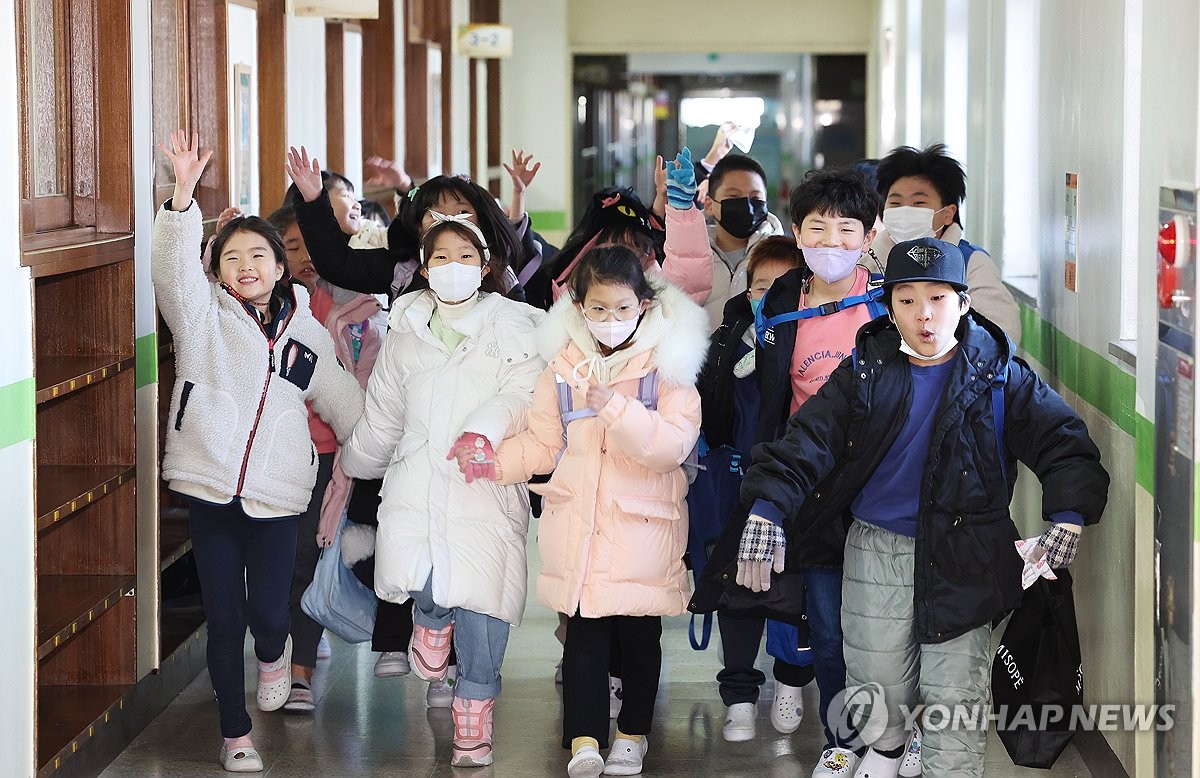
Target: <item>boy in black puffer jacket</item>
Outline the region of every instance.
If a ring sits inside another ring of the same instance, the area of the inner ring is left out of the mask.
[[[777,278],[802,265],[803,258],[794,238],[769,235],[752,247],[747,267],[748,291],[731,297],[725,305],[722,324],[713,335],[705,366],[697,383],[702,403],[702,430],[709,448],[704,471],[689,493],[689,514],[693,533],[707,527],[724,526],[730,519],[730,508],[711,496],[735,491],[736,487],[705,489],[701,479],[738,479],[743,463],[749,464],[749,453],[755,442],[760,410],[759,378],[755,371],[754,314]],[[717,676],[722,700],[727,707],[723,731],[724,740],[738,742],[754,739],[756,733],[757,699],[766,675],[754,666],[764,634],[765,613],[718,607],[718,625],[722,643],[724,666]],[[803,713],[800,689],[815,678],[811,660],[801,665],[776,657],[773,672],[776,682],[771,717],[774,728],[788,735],[799,726]],[[771,614],[802,624],[803,602],[799,600],[794,614]],[[693,568],[701,570],[696,547],[692,544]],[[806,628],[797,641],[807,644]],[[797,653],[796,658],[807,659],[808,651]]]
[[[991,624],[1020,603],[1022,562],[1013,545],[1019,536],[1008,512],[1019,459],[1042,481],[1044,518],[1053,523],[1039,542],[1051,568],[1066,567],[1076,555],[1082,525],[1097,523],[1105,507],[1109,480],[1081,418],[1014,353],[1013,345],[997,326],[969,308],[964,258],[957,246],[930,238],[899,243],[890,253],[883,287],[890,318],[878,318],[860,329],[854,353],[789,421],[782,439],[758,446],[743,485],[742,500],[752,508],[740,545],[737,582],[757,592],[771,587],[771,574],[793,565],[803,565],[807,549],[839,539],[845,550],[842,621],[848,686],[879,683],[887,710],[887,726],[858,765],[857,775],[897,776],[907,737],[901,707],[915,708],[918,698],[986,721]],[[922,753],[923,776],[983,776],[986,726],[928,729]]]

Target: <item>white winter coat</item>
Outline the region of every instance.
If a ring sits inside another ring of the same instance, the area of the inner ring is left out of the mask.
[[[389,331],[368,385],[366,411],[342,453],[341,465],[347,474],[361,478],[384,478],[376,544],[375,589],[381,599],[402,603],[412,591],[421,589],[432,572],[432,599],[445,608],[461,607],[519,625],[527,591],[526,536],[530,513],[526,486],[500,486],[486,479],[467,484],[455,461],[446,459],[452,445],[464,432],[482,433],[498,449],[501,440],[524,429],[535,382],[545,365],[535,345],[534,329],[544,312],[495,294],[483,294],[474,308],[452,324],[465,338],[452,354],[427,326],[435,308],[433,294],[426,289],[397,298],[389,318]]]
[[[209,281],[197,260],[202,242],[202,216],[195,202],[184,212],[160,209],[154,222],[151,273],[157,304],[174,336],[176,368],[162,468],[164,480],[192,484],[298,514],[306,510],[316,478],[317,456],[309,432],[306,401],[330,424],[339,439],[346,439],[363,411],[363,395],[356,379],[340,366],[328,331],[310,314],[306,290],[294,284],[292,310],[271,341],[258,320],[225,288]]]

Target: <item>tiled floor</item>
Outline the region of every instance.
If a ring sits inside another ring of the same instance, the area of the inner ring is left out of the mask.
[[[523,625],[512,632],[503,673],[504,688],[496,709],[494,767],[481,769],[452,769],[449,765],[452,726],[448,709],[426,709],[423,683],[414,677],[375,679],[372,673],[374,658],[367,645],[351,646],[332,638],[334,657],[319,664],[316,687],[319,703],[316,715],[264,714],[254,709],[251,654],[247,652],[248,703],[255,726],[253,735],[266,765],[265,775],[294,778],[313,776],[459,776],[463,778],[546,776],[565,776],[566,752],[559,748],[561,694],[551,678],[561,649],[553,636],[557,616],[531,601]],[[645,768],[648,776],[808,776],[823,744],[816,712],[815,684],[805,689],[807,713],[799,730],[791,736],[778,735],[769,724],[770,682],[763,690],[757,739],[746,743],[728,744],[720,737],[724,711],[713,679],[717,670],[716,636],[708,652],[693,652],[688,643],[686,618],[666,620],[663,638],[664,663],[655,724]],[[216,758],[220,744],[216,706],[205,672],[104,771],[102,778],[223,775]],[[987,753],[987,776],[997,778],[1026,775],[1073,777],[1090,774],[1072,745],[1050,772],[1015,768],[993,735]]]

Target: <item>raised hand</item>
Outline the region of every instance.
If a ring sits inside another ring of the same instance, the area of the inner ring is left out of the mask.
[[[318,161],[315,157],[310,160],[306,148],[301,146],[299,152],[293,145],[285,157],[285,170],[291,180],[295,183],[305,202],[312,202],[319,196],[322,189],[321,169]]]
[[[217,218],[215,229],[218,232],[226,226],[231,220],[244,216],[243,212],[235,206],[231,206],[224,209]]]
[[[406,191],[412,187],[413,182],[402,166],[398,162],[375,155],[367,158],[364,162],[368,175],[364,183],[369,186],[384,186]]]
[[[171,132],[169,149],[166,144],[160,144],[160,148],[172,164],[176,186],[171,201],[171,209],[179,211],[186,210],[191,204],[195,188],[205,168],[213,153],[211,149],[201,152],[198,145],[198,135],[193,131],[188,144],[188,135],[181,129]]]
[[[714,165],[727,155],[732,149],[732,143],[728,137],[739,127],[733,122],[728,121],[720,124],[712,145],[703,159],[710,167]]]
[[[525,191],[532,182],[541,166],[540,162],[535,163],[532,153],[527,154],[523,151],[512,150],[512,166],[501,163],[510,176],[513,186],[513,197],[509,207],[509,217],[515,221],[521,219],[525,212]]]
[[[693,207],[697,191],[695,172],[690,150],[685,146],[677,155],[673,163],[666,166],[666,195],[669,203],[674,209],[683,210]]]

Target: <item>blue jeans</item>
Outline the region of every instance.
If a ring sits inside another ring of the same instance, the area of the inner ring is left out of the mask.
[[[501,689],[500,671],[506,649],[510,626],[502,620],[462,608],[445,608],[435,603],[431,593],[432,573],[421,591],[409,592],[414,602],[413,623],[429,629],[442,629],[454,622],[453,642],[457,660],[457,677],[454,688],[456,697],[469,700],[485,700],[497,698]]]
[[[843,638],[841,624],[842,568],[805,568],[802,573],[806,591],[806,607],[814,665],[819,694],[819,716],[824,730],[826,747],[834,746],[845,747],[844,743],[837,743],[827,723],[828,708],[833,697],[844,690],[846,683],[846,665],[843,653]]]

